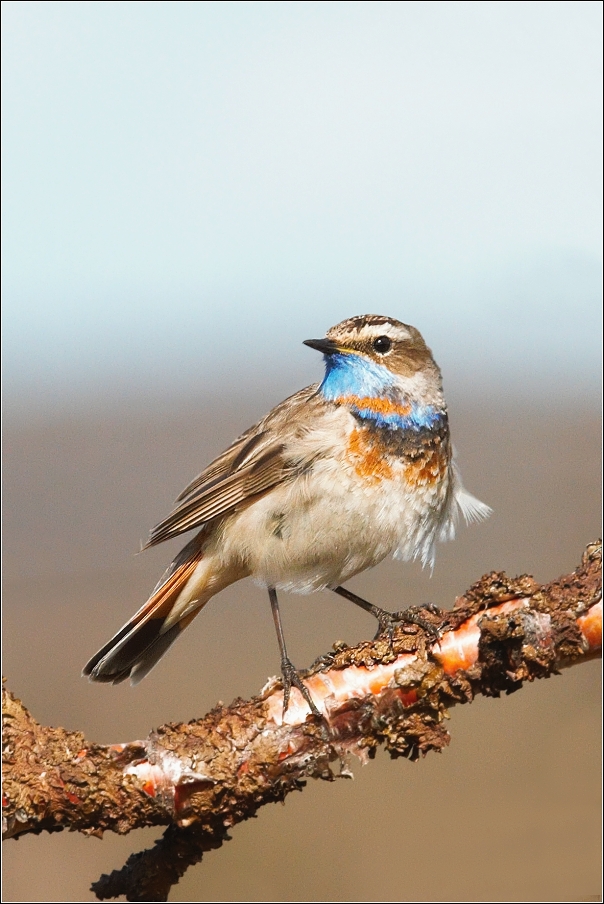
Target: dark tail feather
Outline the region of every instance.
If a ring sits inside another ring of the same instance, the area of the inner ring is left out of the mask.
[[[161,629],[164,620],[154,618],[137,628],[127,630],[128,626],[124,628],[84,666],[83,674],[95,681],[117,684],[131,676],[133,685],[137,683],[147,674],[183,630],[179,622],[162,634]]]
[[[136,685],[149,673],[166,651],[179,636],[198,613],[202,607],[200,607],[182,619],[154,640],[137,662],[132,669],[130,673],[131,684]]]
[[[164,626],[173,609],[178,597],[195,570],[202,557],[201,535],[197,535],[182,551],[166,572],[163,578],[148,601],[119,632],[92,657],[83,669],[83,674],[94,681],[118,684],[130,676],[132,684],[136,684],[151,670],[168,648],[195,617],[207,600],[200,601],[196,609],[187,611],[185,615],[164,631]]]

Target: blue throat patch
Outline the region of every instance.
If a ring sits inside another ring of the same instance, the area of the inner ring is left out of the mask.
[[[325,356],[326,372],[319,390],[327,401],[339,402],[346,397],[354,396],[358,398],[384,398],[404,404],[405,400],[397,389],[394,375],[385,367],[359,354],[334,353]],[[411,403],[411,411],[404,415],[393,412],[379,412],[368,407],[350,406],[351,413],[374,426],[393,430],[404,429],[418,430],[432,427],[443,420],[444,413],[431,406],[421,406],[416,403]]]
[[[343,396],[352,396],[378,398],[391,394],[395,384],[395,379],[392,373],[385,367],[374,362],[362,355],[356,354],[334,353],[325,356],[326,373],[319,390],[328,401],[336,401]]]

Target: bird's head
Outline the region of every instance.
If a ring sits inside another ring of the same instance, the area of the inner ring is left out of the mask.
[[[326,376],[322,385],[323,395],[332,399],[348,394],[375,396],[392,391],[402,392],[432,402],[441,394],[441,377],[430,350],[417,329],[390,317],[378,315],[362,315],[345,320],[331,328],[323,339],[306,340],[304,344],[322,352],[326,363]]]

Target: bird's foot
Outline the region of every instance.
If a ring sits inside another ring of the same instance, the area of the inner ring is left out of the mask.
[[[390,648],[393,652],[393,639],[394,629],[400,621],[397,617],[397,613],[391,613],[376,606],[372,606],[374,611],[372,613],[378,621],[378,628],[373,639],[376,640],[385,635],[388,639]]]
[[[298,671],[289,658],[282,659],[281,667],[284,697],[283,700],[283,716],[284,718],[288,708],[291,689],[292,685],[300,691],[314,716],[323,721],[323,716],[314,702],[311,695],[303,681]]]
[[[349,648],[348,644],[341,640],[333,642],[332,648],[333,652],[329,652],[321,655],[316,658],[308,670],[308,674],[313,674],[317,672],[328,668],[332,666],[336,658],[337,654],[341,653]]]
[[[312,663],[308,670],[311,674],[322,670],[331,667],[335,659],[335,653],[327,653],[319,656]]]
[[[437,626],[427,620],[421,615],[422,611],[428,611],[435,614],[440,614],[438,608],[432,604],[427,604],[423,606],[411,607],[391,614],[391,618],[400,623],[414,624],[422,628],[430,637],[434,641],[439,641],[441,634],[441,630],[443,622]]]
[[[418,613],[424,611],[439,612],[431,603],[421,607],[412,607],[393,613],[372,604],[342,586],[332,588],[335,592],[354,603],[377,619],[379,627],[374,639],[375,640],[384,635],[388,637],[391,650],[393,651],[393,635],[395,627],[401,623],[415,624],[419,626],[435,640],[439,639],[441,625],[437,628]]]

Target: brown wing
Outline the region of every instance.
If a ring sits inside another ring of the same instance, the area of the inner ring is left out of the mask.
[[[302,462],[292,460],[287,454],[287,440],[292,434],[300,406],[305,406],[316,391],[315,385],[301,391],[276,407],[258,424],[248,430],[230,447],[204,470],[178,497],[179,504],[171,514],[153,529],[145,548],[151,547],[195,528],[211,520],[225,515],[265,493],[274,486],[296,475],[303,466]]]
[[[266,432],[258,432],[258,425],[249,429],[197,476],[177,497],[176,502],[180,502],[190,496],[203,484],[207,484],[233,472],[241,463],[245,462],[253,450],[266,438]]]

